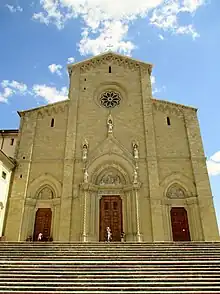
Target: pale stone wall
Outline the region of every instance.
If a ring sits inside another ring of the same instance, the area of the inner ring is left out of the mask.
[[[17,139],[18,135],[17,132],[14,132],[9,130],[3,131],[5,130],[0,130],[0,148],[8,157],[12,157],[13,158],[15,154],[16,145],[17,143]]]
[[[33,233],[35,214],[38,208],[49,206],[52,210],[52,233],[54,240],[67,241],[71,240],[94,241],[99,240],[99,200],[102,195],[121,195],[123,207],[123,229],[126,234],[127,241],[172,241],[170,211],[173,206],[186,207],[192,240],[215,240],[219,238],[200,134],[195,109],[163,101],[152,99],[152,94],[150,78],[151,65],[139,63],[114,54],[107,54],[69,68],[70,76],[70,85],[69,100],[26,112],[21,113],[21,125],[16,158],[18,162],[11,191],[6,231],[7,240],[23,240]],[[99,99],[102,92],[109,89],[119,92],[122,98],[120,105],[112,109],[107,109],[100,105]],[[111,171],[120,175],[121,184],[101,186],[99,181],[103,173]],[[38,199],[41,187],[49,187],[53,193],[53,199]],[[168,197],[169,190],[173,185],[184,192],[181,197]],[[88,141],[88,152],[86,160],[82,161],[82,143]],[[113,133],[108,132],[107,120],[111,113],[113,121]],[[135,159],[132,145],[134,141],[138,144],[139,158]],[[134,167],[138,165],[138,180],[134,181]],[[88,171],[88,181],[84,182],[84,169]],[[170,118],[171,125],[167,126],[167,117]],[[54,127],[49,126],[54,117]],[[208,204],[208,211],[204,210]],[[111,65],[111,73],[108,72]]]
[[[10,167],[5,163],[6,162],[0,159],[0,237],[2,237],[3,232],[3,228],[5,217],[6,208],[8,199],[8,194],[11,177],[12,171]]]

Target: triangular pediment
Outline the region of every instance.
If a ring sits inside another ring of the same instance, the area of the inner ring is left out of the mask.
[[[100,64],[106,63],[110,64],[115,63],[119,65],[126,66],[132,69],[136,69],[143,68],[151,73],[153,65],[149,63],[146,63],[127,56],[112,52],[113,51],[110,51],[103,53],[80,62],[72,64],[69,64],[67,67],[70,74],[74,68],[80,67],[81,70],[88,70],[95,67]]]
[[[97,157],[107,154],[111,155],[112,154],[116,154],[120,156],[124,157],[131,160],[132,162],[132,153],[130,152],[122,145],[120,143],[113,135],[109,135],[99,146],[91,151],[90,156],[91,160],[92,160]]]

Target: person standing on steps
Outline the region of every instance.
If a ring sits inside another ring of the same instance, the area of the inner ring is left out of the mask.
[[[37,241],[42,241],[43,239],[43,234],[41,232],[38,234]]]
[[[107,242],[110,242],[112,239],[112,235],[110,227],[108,227],[106,228],[107,238]]]

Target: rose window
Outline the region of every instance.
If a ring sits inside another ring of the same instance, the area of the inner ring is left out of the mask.
[[[105,92],[101,94],[101,98],[100,99],[101,105],[107,108],[113,108],[118,105],[120,104],[121,98],[120,93],[119,93],[115,91],[105,91]]]

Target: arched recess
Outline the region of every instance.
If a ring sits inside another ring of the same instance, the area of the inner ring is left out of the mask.
[[[50,174],[47,174],[45,173],[31,182],[31,183],[29,186],[27,194],[27,198],[30,198],[35,199],[38,194],[42,188],[48,186],[53,189],[52,190],[54,193],[54,198],[60,198],[61,196],[62,188],[61,184],[55,177]]]
[[[88,167],[88,172],[90,176],[91,174],[91,182],[95,184],[97,183],[97,181],[103,172],[111,169],[117,171],[121,176],[121,178],[123,182],[123,184],[127,185],[131,183],[132,181],[132,176],[134,167],[132,165],[129,161],[115,153],[110,153],[112,154],[105,154],[95,159]]]
[[[173,240],[172,227],[171,213],[172,209],[180,209],[184,210],[185,209],[188,221],[189,229],[189,234],[193,240],[200,240],[201,230],[200,218],[198,206],[196,197],[197,195],[196,191],[196,187],[192,180],[186,176],[180,173],[173,173],[164,179],[160,184],[161,190],[164,196],[163,202],[164,204],[164,223],[165,233],[167,240]],[[186,228],[183,229],[186,230]]]
[[[21,232],[21,240],[25,240],[28,236],[32,236],[34,231],[34,226],[36,215],[37,209],[51,209],[52,213],[51,230],[52,236],[54,240],[58,239],[59,220],[60,208],[60,199],[62,190],[62,186],[60,182],[54,177],[50,174],[46,173],[40,176],[31,182],[28,188],[27,195],[25,202]],[[45,195],[41,195],[42,191],[46,192]]]
[[[186,197],[188,196],[192,196],[196,195],[196,189],[195,185],[191,179],[180,173],[173,173],[168,176],[161,182],[160,183],[160,187],[161,187],[165,198],[167,195],[168,189],[173,185],[178,185],[178,186],[183,188],[183,190],[185,190]]]

